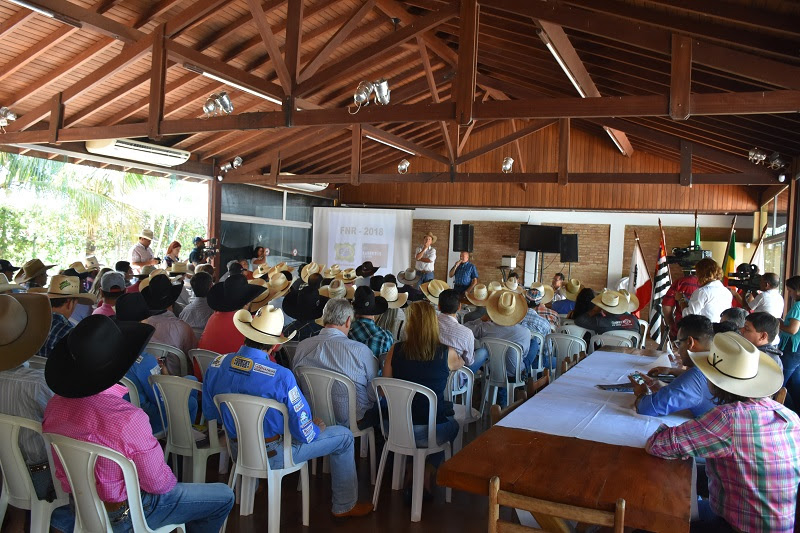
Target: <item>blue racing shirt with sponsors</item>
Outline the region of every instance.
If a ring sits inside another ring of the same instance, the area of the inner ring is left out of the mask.
[[[235,425],[227,409],[223,409],[222,419],[213,399],[215,395],[229,393],[246,394],[276,400],[286,405],[289,418],[289,429],[294,439],[301,442],[310,443],[319,435],[321,429],[313,423],[310,408],[291,371],[269,360],[266,353],[258,349],[242,346],[238,352],[219,356],[210,364],[204,378],[202,401],[203,413],[207,419],[215,419],[223,423],[228,434],[232,437],[236,436]],[[264,420],[264,434],[266,438],[283,433],[283,422],[282,415],[274,409],[269,409]]]

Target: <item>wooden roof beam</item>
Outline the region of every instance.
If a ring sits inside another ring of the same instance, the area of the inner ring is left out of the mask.
[[[360,184],[361,170],[362,146],[363,141],[362,136],[361,125],[354,125],[352,129],[352,142],[351,155],[350,178],[350,185],[354,185],[356,186]]]
[[[763,32],[781,34],[790,37],[795,37],[800,23],[800,18],[786,13],[771,13],[763,9],[753,9],[751,6],[718,0],[711,2],[698,3],[693,0],[652,0],[657,3],[676,9],[699,15],[705,18],[721,20],[756,29]]]
[[[461,6],[459,22],[460,27],[459,40],[458,63],[453,93],[456,104],[456,123],[467,127],[473,120],[472,114],[475,95],[478,42],[479,8],[477,0],[461,0]]]
[[[291,94],[292,88],[292,80],[279,48],[277,41],[263,11],[260,0],[246,0],[256,26],[261,37],[284,92],[287,95]],[[300,0],[290,0],[295,3]]]
[[[456,163],[461,164],[515,141],[542,129],[557,121],[554,119],[546,119],[536,121],[523,128],[520,129],[495,141],[486,144],[457,158]]]
[[[674,120],[685,120],[689,118],[691,111],[690,107],[691,89],[692,47],[692,39],[684,35],[672,34],[670,102],[670,117]]]
[[[430,62],[426,46],[424,40],[419,36],[417,36],[417,44],[426,80],[428,84],[428,88],[431,94],[431,98],[434,103],[440,103],[440,99]],[[457,129],[455,132],[455,143],[451,137],[451,132],[446,121],[440,121],[439,124],[447,154],[447,163],[454,166],[458,148]],[[456,113],[458,111],[457,104],[456,105]]]
[[[287,94],[291,95],[288,110],[290,114],[294,112],[294,100],[296,97],[296,90],[298,83],[299,64],[301,59],[302,29],[304,14],[304,4],[303,0],[289,0],[286,20],[285,61],[291,82],[290,90]]]

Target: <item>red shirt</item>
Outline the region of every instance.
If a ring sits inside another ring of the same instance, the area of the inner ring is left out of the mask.
[[[696,276],[692,275],[681,278],[671,285],[668,291],[662,301],[662,306],[670,306],[674,308],[674,325],[671,329],[671,334],[673,337],[677,336],[677,324],[682,318],[682,311],[676,300],[676,293],[679,292],[683,293],[688,301],[691,296],[698,288],[698,280]]]
[[[244,343],[244,335],[237,330],[232,319],[237,311],[225,312],[216,311],[210,317],[198,344],[198,348],[210,350],[222,354],[227,354],[237,352]]]

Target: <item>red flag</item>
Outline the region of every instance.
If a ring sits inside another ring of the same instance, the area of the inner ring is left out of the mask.
[[[636,295],[639,301],[639,306],[636,312],[640,310],[650,302],[652,291],[652,281],[637,237],[635,244],[635,248],[632,257],[629,279],[628,291]]]

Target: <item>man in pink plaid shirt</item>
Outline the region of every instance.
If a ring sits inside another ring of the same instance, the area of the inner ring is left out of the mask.
[[[734,331],[715,335],[710,351],[690,354],[694,363],[708,379],[710,390],[719,405],[699,418],[671,428],[662,425],[647,441],[646,450],[653,455],[669,459],[706,458],[706,469],[709,480],[709,501],[699,501],[700,522],[692,523],[692,531],[790,532],[794,530],[795,512],[798,484],[800,480],[800,418],[792,411],[770,398],[782,386],[783,376],[779,367],[771,358]]]

